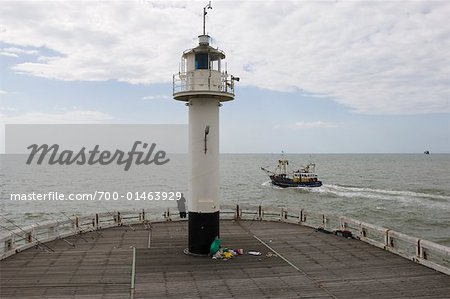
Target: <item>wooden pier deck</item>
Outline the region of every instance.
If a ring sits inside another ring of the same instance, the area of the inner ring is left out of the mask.
[[[0,298],[122,298],[253,298],[450,298],[450,277],[383,250],[359,241],[323,233],[307,227],[286,223],[259,221],[221,221],[221,237],[223,247],[261,251],[263,256],[242,255],[226,261],[184,255],[183,251],[187,243],[187,222],[153,223],[150,231],[142,225],[117,227],[66,238],[74,247],[62,240],[47,243],[54,252],[46,252],[38,248],[29,249],[0,261]],[[136,248],[135,291],[131,292],[133,246]],[[278,252],[279,256],[265,256],[269,252]]]

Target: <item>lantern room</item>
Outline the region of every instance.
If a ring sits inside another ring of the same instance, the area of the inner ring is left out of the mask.
[[[210,47],[210,36],[206,35],[199,35],[199,44],[197,47],[184,51],[181,58],[179,73],[173,76],[173,92],[175,100],[188,101],[189,97],[193,95],[217,98],[221,101],[228,101],[234,99],[234,81],[238,81],[239,78],[234,77],[223,70],[223,64],[225,57],[224,52],[216,48]]]

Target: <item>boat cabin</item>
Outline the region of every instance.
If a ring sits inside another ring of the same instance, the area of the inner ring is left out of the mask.
[[[293,173],[293,182],[314,182],[318,181],[318,177],[316,174],[312,173],[308,173],[297,171]]]

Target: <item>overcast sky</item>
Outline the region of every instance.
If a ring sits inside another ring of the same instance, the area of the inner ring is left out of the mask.
[[[393,153],[450,152],[450,1],[213,1],[207,16],[207,31],[213,38],[213,45],[226,52],[228,71],[241,78],[237,86],[236,99],[221,108],[221,152],[278,152],[282,150],[293,153]],[[0,1],[0,123],[187,123],[187,107],[172,99],[172,75],[177,72],[181,54],[187,48],[195,47],[202,28],[202,9],[208,1],[12,1]]]

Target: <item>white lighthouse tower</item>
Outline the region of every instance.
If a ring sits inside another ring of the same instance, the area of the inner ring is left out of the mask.
[[[173,96],[175,100],[184,101],[189,108],[189,133],[188,206],[188,216],[189,236],[188,252],[194,254],[207,254],[214,239],[219,236],[219,117],[219,109],[222,105],[221,102],[229,101],[234,99],[234,81],[240,80],[223,70],[222,64],[225,58],[224,52],[210,46],[210,37],[205,32],[205,22],[206,10],[212,8],[210,3],[203,10],[203,34],[199,36],[199,45],[183,52],[181,60],[180,71],[173,76]]]

